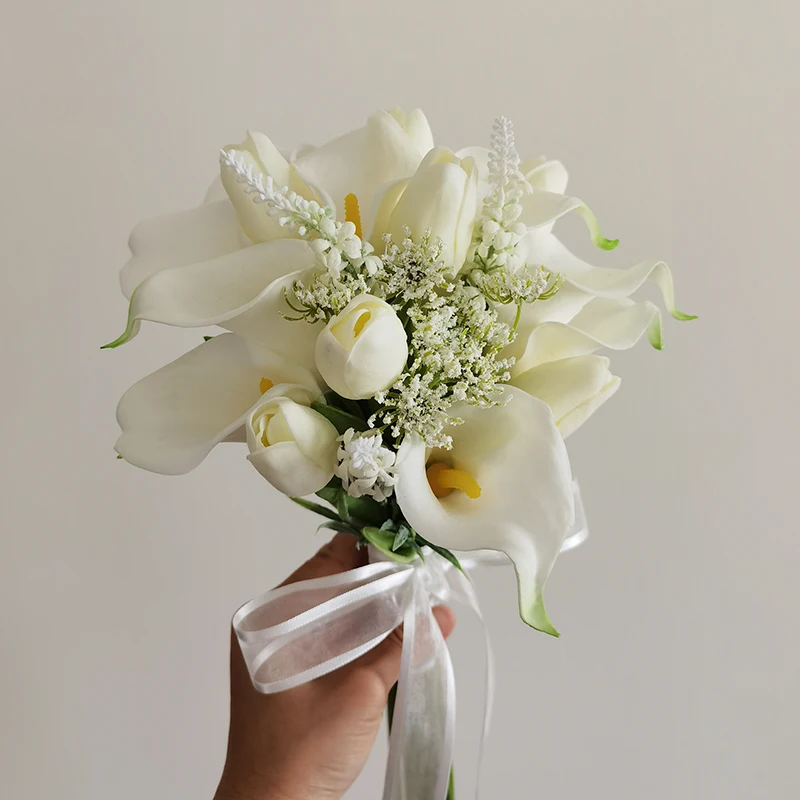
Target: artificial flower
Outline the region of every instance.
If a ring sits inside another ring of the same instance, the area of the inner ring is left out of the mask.
[[[548,404],[516,388],[501,387],[500,404],[486,410],[473,406],[456,407],[452,412],[465,422],[451,427],[452,449],[430,449],[418,435],[407,436],[398,451],[396,495],[400,508],[411,526],[429,541],[444,548],[460,550],[491,549],[505,552],[514,562],[518,580],[521,619],[541,631],[558,635],[547,615],[543,599],[543,588],[575,515],[571,471],[564,442],[555,425]]]
[[[250,451],[248,459],[262,476],[281,492],[291,496],[301,496],[311,494],[323,488],[333,476],[337,461],[337,430],[327,419],[316,411],[285,396],[267,397],[248,413],[245,426],[247,443]]]
[[[338,440],[340,444],[337,453],[338,462],[335,473],[342,481],[342,486],[351,497],[369,496],[380,503],[390,497],[397,480],[394,467],[396,460],[396,453],[384,445],[381,433],[375,430],[359,432],[350,427]]]
[[[354,298],[341,313],[334,317],[320,333],[316,343],[316,366],[326,383],[342,397],[353,399],[369,398],[391,386],[403,371],[408,355],[408,345],[404,327],[393,308],[386,302],[372,295],[364,294]]]
[[[107,347],[114,347],[133,338],[144,320],[180,327],[198,327],[219,326],[287,356],[299,364],[313,368],[313,352],[319,326],[300,324],[291,320],[292,310],[286,299],[293,282],[317,266],[316,254],[306,241],[281,239],[250,246],[225,256],[191,265],[166,269],[152,274],[138,286],[131,297],[127,327],[124,333]]]
[[[531,368],[512,379],[512,385],[547,403],[551,410],[557,427],[562,436],[566,438],[588,419],[594,412],[616,392],[620,384],[620,379],[609,371],[609,358],[593,355],[585,355],[546,362]]]
[[[376,247],[385,234],[389,234],[395,242],[403,241],[408,230],[418,237],[427,231],[442,241],[442,260],[456,272],[460,269],[466,258],[471,243],[478,201],[478,169],[472,158],[459,159],[450,149],[438,147],[428,153],[413,176],[408,181],[396,183],[387,188],[379,207],[371,240]]]
[[[630,298],[648,279],[660,289],[667,310],[678,320],[695,319],[675,308],[673,283],[670,270],[663,261],[644,261],[628,269],[602,268],[596,267],[572,254],[553,232],[554,224],[567,213],[576,212],[586,221],[593,242],[602,249],[615,249],[617,241],[602,237],[596,218],[583,201],[566,195],[567,173],[561,162],[541,158],[522,164],[521,169],[532,190],[521,199],[522,210],[519,220],[527,229],[519,244],[518,255],[525,263],[541,265],[564,278],[564,285],[552,303],[531,305],[524,309],[517,339],[516,351],[525,350],[531,334],[539,324],[553,321],[568,325],[582,334],[581,354],[589,353],[599,348],[626,349],[634,345],[645,332],[656,349],[663,347],[661,312],[651,301],[635,301]],[[525,369],[526,364],[518,363],[517,371]]]
[[[117,410],[117,419],[122,432],[115,449],[125,460],[139,467],[162,474],[183,474],[198,466],[215,445],[226,440],[242,441],[241,431],[252,407],[276,396],[285,396],[308,405],[322,393],[311,372],[278,354],[228,332],[213,338],[136,383],[121,398]]]

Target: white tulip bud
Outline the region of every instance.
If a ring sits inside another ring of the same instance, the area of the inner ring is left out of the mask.
[[[429,229],[433,239],[441,238],[443,245],[442,259],[457,272],[464,262],[472,240],[474,224],[478,206],[478,170],[473,158],[459,159],[453,152],[445,148],[434,148],[426,156],[411,179],[405,184],[389,187],[380,204],[371,241],[376,245],[384,233],[389,233],[397,244],[405,238],[405,229],[409,227],[413,239],[417,241]]]
[[[337,463],[337,430],[327,419],[317,412],[288,398],[279,396],[267,400],[252,411],[246,423],[246,435],[250,453],[248,459],[263,477],[280,491],[291,496],[302,496],[312,494],[324,487],[333,476]]]
[[[317,368],[327,384],[340,396],[351,399],[367,399],[391,386],[403,372],[408,356],[407,338],[403,325],[392,308],[383,300],[368,294],[362,294],[351,301],[341,313],[332,319],[318,337],[315,354]]]

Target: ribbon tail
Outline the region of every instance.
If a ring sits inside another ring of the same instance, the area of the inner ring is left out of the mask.
[[[445,800],[447,794],[455,733],[455,683],[452,664],[446,644],[433,614],[429,596],[421,580],[415,579],[412,599],[406,609],[400,674],[391,735],[383,800]]]
[[[485,653],[483,722],[483,726],[475,768],[475,783],[474,798],[479,799],[480,777],[485,746],[489,731],[494,700],[494,660],[488,627],[482,614],[476,590],[473,582],[467,574],[456,570],[450,570],[447,575],[453,599],[462,604],[470,607],[479,620],[483,632]]]

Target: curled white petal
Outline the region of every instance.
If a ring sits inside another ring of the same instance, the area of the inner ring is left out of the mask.
[[[272,391],[311,402],[321,391],[312,374],[278,354],[250,343],[232,334],[222,334],[206,342],[136,383],[122,396],[117,409],[117,419],[122,431],[115,448],[124,459],[141,468],[164,474],[182,474],[195,468],[216,444],[233,435],[243,424],[251,408],[262,401],[261,380],[266,377],[275,385]]]
[[[221,257],[239,250],[242,246],[241,232],[232,206],[227,198],[221,201],[205,204],[193,209],[144,221],[135,227],[130,236],[129,245],[132,256],[120,271],[120,283],[124,295],[130,298],[137,286],[148,277],[165,269],[188,265]]]
[[[138,286],[131,298],[127,326],[122,335],[108,346],[115,347],[127,342],[136,335],[143,320],[181,327],[204,327],[218,325],[251,338],[275,350],[306,359],[305,363],[310,367],[316,330],[304,322],[289,322],[281,314],[292,315],[292,310],[285,302],[283,289],[288,275],[294,277],[315,266],[315,254],[306,242],[295,240],[279,240],[248,247],[215,259],[163,270],[151,276]]]
[[[501,404],[489,409],[469,407],[453,409],[465,422],[452,428],[453,448],[447,451],[429,451],[419,436],[406,437],[398,452],[396,495],[407,521],[431,542],[453,550],[493,549],[505,552],[514,562],[519,584],[520,615],[528,624],[551,634],[557,633],[547,617],[543,600],[543,588],[575,516],[571,473],[564,440],[556,428],[548,405],[520,390],[505,386]],[[481,496],[473,500],[458,490],[440,500],[433,494],[425,473],[429,462],[439,460],[469,473],[481,487]]]

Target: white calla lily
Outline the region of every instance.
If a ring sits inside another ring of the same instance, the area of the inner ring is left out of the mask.
[[[386,233],[390,234],[396,243],[405,239],[407,227],[416,238],[429,229],[433,239],[440,238],[443,243],[442,260],[457,272],[465,261],[472,239],[478,203],[478,168],[473,158],[460,158],[448,148],[435,148],[426,155],[416,172],[407,183],[394,184],[388,187],[379,205],[371,239],[376,248]]]
[[[337,462],[338,430],[324,417],[307,406],[285,396],[265,397],[264,401],[258,404],[249,414],[246,421],[246,436],[250,453],[248,459],[262,476],[281,492],[291,496],[302,496],[312,494],[321,489],[332,479]]]
[[[391,386],[402,373],[409,355],[405,330],[394,309],[384,301],[372,295],[362,294],[353,299],[340,314],[333,318],[319,335],[316,344],[316,365],[325,382],[342,397],[352,399],[367,399]]]
[[[236,438],[251,409],[262,400],[281,395],[310,405],[322,392],[311,372],[268,349],[260,347],[233,334],[223,334],[213,338],[136,383],[122,396],[117,409],[117,419],[122,431],[115,448],[124,459],[141,468],[164,474],[182,474],[194,469],[219,442]]]
[[[520,244],[520,255],[527,263],[542,265],[552,272],[563,275],[568,283],[592,296],[615,300],[628,298],[646,281],[651,281],[660,289],[667,310],[677,320],[690,320],[696,317],[679,312],[675,306],[673,281],[670,270],[663,261],[646,261],[628,269],[601,268],[593,266],[572,254],[552,232],[555,222],[568,213],[575,212],[582,216],[588,226],[592,240],[600,248],[610,250],[617,246],[618,240],[609,240],[602,236],[596,218],[583,201],[565,194],[568,176],[561,162],[541,159],[523,165],[522,170],[533,190],[523,198],[521,220],[529,229]],[[656,338],[651,336],[651,342],[655,344]]]
[[[318,192],[308,186],[298,173],[296,167],[288,162],[267,136],[262,133],[249,131],[245,140],[240,144],[229,145],[224,148],[227,152],[232,152],[246,164],[260,174],[272,177],[278,186],[286,186],[291,190],[308,200],[322,200]],[[289,237],[293,235],[287,228],[281,226],[277,220],[265,214],[262,208],[253,203],[252,196],[246,191],[246,187],[236,179],[236,175],[224,170],[221,174],[222,185],[227,193],[242,228],[251,241],[258,243]]]
[[[568,321],[521,321],[517,333],[517,339],[503,354],[507,357],[514,356],[516,360],[511,369],[512,376],[516,376],[539,364],[593,353],[603,347],[614,350],[620,350],[632,348],[646,331],[655,349],[661,349],[661,313],[655,305],[648,301],[636,302],[626,298],[611,300],[603,298],[594,298],[590,298]]]
[[[575,516],[570,466],[562,437],[556,428],[548,404],[518,389],[504,386],[500,405],[487,409],[470,406],[452,409],[465,421],[449,431],[453,439],[452,450],[429,450],[418,436],[406,437],[399,450],[396,469],[398,480],[395,489],[401,510],[414,529],[434,544],[453,550],[495,549],[504,552],[513,560],[518,578],[521,619],[541,631],[558,635],[547,615],[543,600],[543,588]],[[442,464],[450,471],[441,478],[434,472],[434,488],[428,478],[433,464]],[[445,496],[441,490],[451,477],[450,486],[461,486]]]
[[[609,371],[609,358],[593,355],[586,355],[542,363],[520,374],[511,381],[512,385],[545,402],[550,406],[557,428],[565,439],[585,422],[598,408],[616,392],[620,384],[620,379]]]
[[[413,175],[426,153],[433,148],[433,137],[425,115],[418,108],[406,114],[400,108],[389,111],[379,109],[369,117],[365,126],[319,147],[308,147],[297,155],[294,164],[298,172],[315,185],[323,188],[332,199],[340,220],[345,218],[344,198],[351,193],[359,199],[365,231],[370,229],[372,208],[378,190],[384,185]]]
[[[138,286],[131,297],[127,327],[122,335],[105,347],[116,347],[136,336],[144,319],[178,327],[221,326],[294,359],[299,363],[312,369],[314,345],[320,326],[288,320],[294,313],[285,299],[294,279],[312,269],[317,263],[315,253],[306,241],[284,239],[252,246],[215,259],[162,270],[151,275]]]
[[[133,229],[129,239],[129,246],[132,256],[120,271],[120,282],[123,294],[130,298],[137,286],[150,276],[164,269],[188,265],[225,256],[242,248],[242,236],[233,207],[227,199],[205,203],[197,208],[143,221]]]

